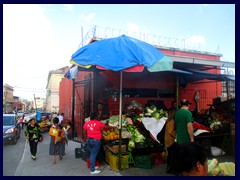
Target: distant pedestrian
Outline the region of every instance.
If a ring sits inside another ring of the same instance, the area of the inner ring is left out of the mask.
[[[40,126],[37,124],[36,123],[36,119],[32,118],[31,120],[30,118],[30,122],[26,128],[25,132],[25,136],[28,141],[29,141],[31,156],[32,154],[31,158],[34,160],[36,160],[36,156],[38,143],[40,138],[42,138]]]
[[[59,122],[58,116],[53,119],[53,124],[49,131],[49,135],[51,136],[50,140],[49,151],[49,155],[52,155],[52,164],[56,164],[56,155],[60,156],[59,157],[59,160],[61,160],[64,154],[62,146],[62,131],[58,124]]]
[[[186,142],[192,141],[191,142],[195,141],[194,140],[193,127],[193,121],[192,114],[189,110],[190,104],[191,104],[188,100],[184,99],[181,102],[181,107],[175,114],[175,119],[174,117],[175,122],[176,132],[176,139],[179,144]]]
[[[62,113],[58,116],[59,122],[58,124],[61,125],[63,120],[64,113]]]
[[[24,115],[19,119],[19,123],[20,123],[23,130],[24,127],[24,119],[25,115]]]
[[[66,140],[66,144],[68,144],[68,140],[71,139],[71,123],[69,120],[67,127],[65,127],[67,128],[63,127],[64,129]]]

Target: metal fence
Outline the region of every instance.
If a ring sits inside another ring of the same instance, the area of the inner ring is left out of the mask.
[[[80,48],[83,46],[88,44],[92,38],[99,38],[103,39],[107,38],[111,38],[119,36],[123,34],[146,42],[153,45],[158,46],[171,47],[183,49],[194,50],[200,50],[201,48],[201,44],[197,42],[190,38],[180,39],[178,38],[168,37],[156,35],[140,32],[136,32],[119,29],[116,29],[108,27],[94,26],[93,28],[89,29],[84,37],[82,37],[82,41],[79,46],[78,48]]]

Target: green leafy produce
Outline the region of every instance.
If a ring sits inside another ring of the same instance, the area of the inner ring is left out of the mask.
[[[129,141],[128,146],[131,148],[135,148],[135,143],[132,139],[130,140]]]
[[[156,111],[154,112],[150,115],[156,119],[160,119],[160,113],[159,113]]]
[[[151,110],[156,111],[157,111],[157,107],[155,105],[151,105],[150,108]]]

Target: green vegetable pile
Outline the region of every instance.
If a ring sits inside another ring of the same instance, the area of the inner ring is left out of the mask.
[[[145,137],[141,134],[140,134],[138,130],[135,126],[128,123],[126,123],[126,127],[127,131],[131,133],[132,135],[131,139],[129,141],[128,146],[128,150],[131,151],[132,151],[132,148],[135,148],[135,143],[145,142],[143,141],[145,141]]]
[[[163,110],[164,109],[156,109],[158,108],[154,105],[152,105],[149,107],[147,106],[144,110],[144,116],[147,117],[153,117],[158,120],[162,118],[163,117],[168,117],[168,112]]]

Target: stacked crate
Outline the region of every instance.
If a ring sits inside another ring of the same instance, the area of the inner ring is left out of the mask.
[[[105,161],[110,165],[111,169],[115,171],[119,171],[120,169],[118,168],[119,164],[119,157],[120,155],[118,154],[112,153],[110,150],[106,149],[105,150]],[[129,166],[127,162],[126,164],[128,156],[129,155],[121,155],[121,158],[120,156],[121,162],[121,169],[125,169],[129,168]]]
[[[153,167],[153,159],[151,155],[138,155],[134,157],[134,158],[135,167],[141,168],[150,169]]]

